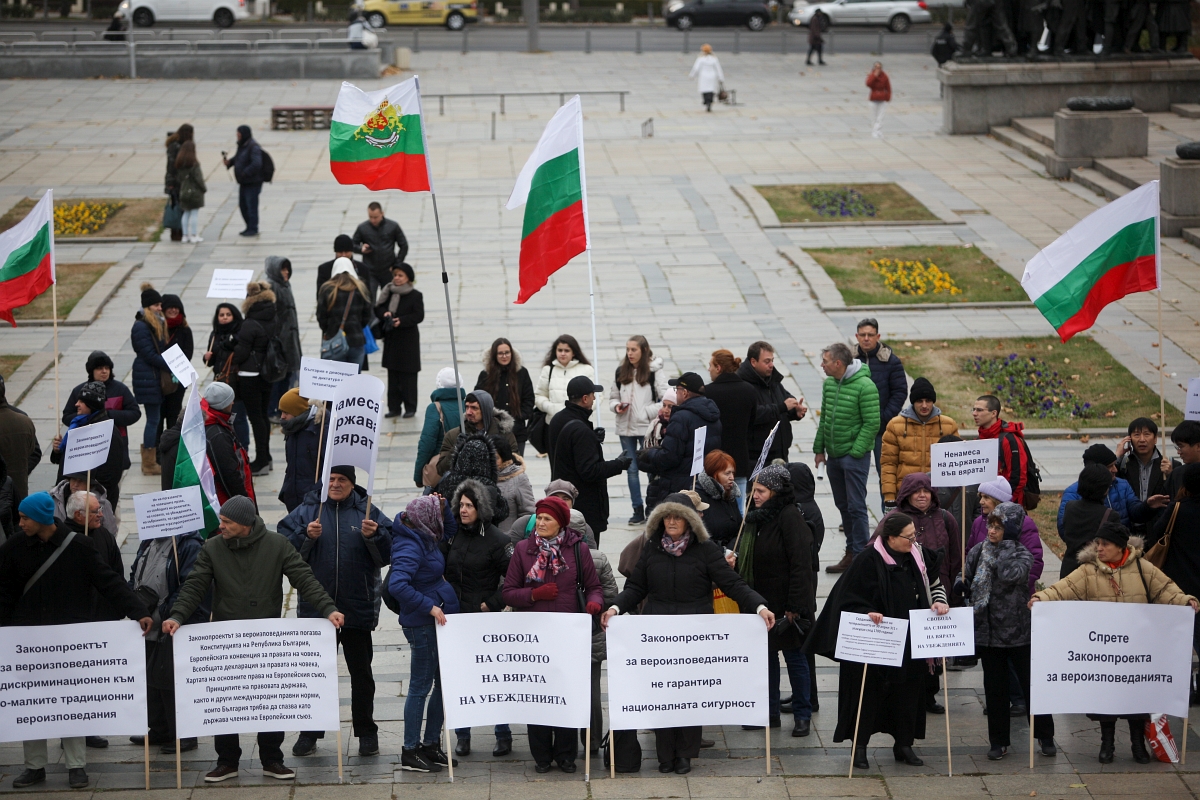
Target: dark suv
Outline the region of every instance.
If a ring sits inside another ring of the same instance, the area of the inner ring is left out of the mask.
[[[668,4],[665,19],[667,23],[681,30],[688,30],[696,26],[744,25],[753,31],[761,31],[770,23],[771,13],[767,4],[761,0],[675,0]]]

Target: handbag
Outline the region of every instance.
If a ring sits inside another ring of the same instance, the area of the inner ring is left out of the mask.
[[[351,292],[346,304],[338,331],[331,337],[327,339],[322,339],[320,350],[320,358],[327,360],[342,360],[349,352],[350,348],[346,339],[344,328],[353,299],[353,295]]]
[[[1161,570],[1169,551],[1171,537],[1180,506],[1180,502],[1175,502],[1169,521],[1164,534],[1149,550],[1144,553],[1143,559]]]
[[[729,97],[729,93],[725,90],[723,82],[719,86],[719,90],[717,94],[718,101],[723,103],[728,101]]]
[[[581,612],[586,613],[586,593],[581,581],[580,541],[576,541],[573,547],[576,563],[576,578],[575,583],[577,603]],[[598,616],[589,614],[592,622],[592,635],[601,632],[602,628],[599,621]]]
[[[527,441],[541,454],[546,454],[549,447],[547,415],[542,410],[536,410],[527,422],[526,429]],[[551,363],[548,384],[553,372],[555,366]]]
[[[367,354],[377,353],[380,349],[371,326],[365,326],[363,329],[363,333],[365,341],[364,351]]]
[[[162,218],[162,227],[174,230],[182,228],[182,219],[183,211],[177,200],[172,196],[165,205]]]
[[[181,386],[177,381],[170,369],[160,370],[156,368],[158,376],[161,394],[165,398],[175,393]],[[156,341],[156,347],[161,355],[163,351]]]
[[[421,474],[423,486],[429,488],[436,487],[440,480],[440,475],[437,468],[437,463],[441,455],[436,453],[423,467]],[[445,417],[440,402],[435,401],[434,404],[437,410],[440,422],[441,438],[445,437]]]

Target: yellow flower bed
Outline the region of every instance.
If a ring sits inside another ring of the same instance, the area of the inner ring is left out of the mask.
[[[74,204],[56,204],[54,211],[55,234],[63,236],[82,236],[98,232],[115,213],[124,206],[120,203],[79,202]]]
[[[921,296],[931,294],[961,295],[962,291],[948,274],[939,268],[931,261],[896,260],[887,258],[870,261],[870,266],[883,277],[887,288],[895,294]]]

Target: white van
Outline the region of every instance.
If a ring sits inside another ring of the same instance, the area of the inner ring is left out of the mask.
[[[250,14],[245,0],[122,0],[116,13],[117,17],[130,19],[133,25],[139,27],[151,27],[157,22],[210,21],[220,28],[230,28],[236,20],[249,18]]]

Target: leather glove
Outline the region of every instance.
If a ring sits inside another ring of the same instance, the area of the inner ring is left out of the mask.
[[[640,465],[644,462],[647,455],[651,450],[648,448],[641,448],[636,453],[636,459]]]
[[[589,615],[598,615],[601,611],[601,605],[593,601],[586,603],[586,610]]]
[[[531,594],[533,600],[537,601],[546,600],[555,600],[558,594],[558,586],[554,583],[545,583],[533,589]]]
[[[594,433],[598,442],[603,443],[605,439],[606,432],[603,427],[594,427]]]
[[[622,470],[627,470],[634,460],[627,452],[621,452],[615,460],[620,466]]]

